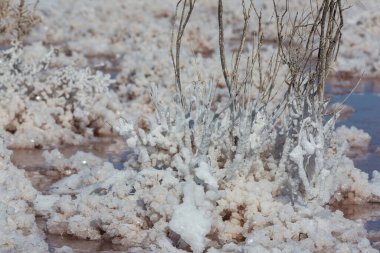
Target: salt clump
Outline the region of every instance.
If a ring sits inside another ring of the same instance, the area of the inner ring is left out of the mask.
[[[355,158],[355,157],[359,157],[364,155],[368,152],[371,139],[370,135],[362,130],[357,128],[353,126],[349,128],[348,127],[343,125],[343,126],[337,128],[336,131],[337,137],[347,141],[348,145],[348,156]]]
[[[35,222],[35,217],[32,204],[38,195],[38,193],[32,186],[30,181],[25,178],[24,171],[16,168],[10,161],[11,152],[6,147],[3,138],[0,138],[0,218],[0,252],[48,252],[48,246],[44,239],[44,235]]]

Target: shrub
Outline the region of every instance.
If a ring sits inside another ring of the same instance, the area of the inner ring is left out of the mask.
[[[293,202],[301,195],[305,201],[315,199],[322,203],[328,202],[332,194],[324,184],[326,178],[343,154],[343,150],[332,139],[336,115],[325,121],[324,114],[327,104],[324,98],[324,88],[329,69],[337,54],[343,21],[341,0],[325,0],[318,6],[311,4],[311,12],[293,15],[288,12],[287,5],[283,12],[279,13],[275,0],[274,7],[278,34],[276,51],[265,63],[262,58],[263,33],[260,14],[256,9],[253,1],[247,4],[242,0],[244,23],[239,47],[232,60],[233,64],[231,70],[228,69],[224,47],[223,22],[223,1],[219,0],[218,10],[220,59],[229,98],[225,104],[214,100],[215,88],[212,81],[207,83],[199,81],[185,88],[181,82],[180,57],[181,40],[195,6],[195,1],[178,1],[177,8],[179,23],[173,29],[172,57],[177,90],[175,102],[167,107],[161,106],[158,100],[156,87],[152,86],[152,99],[157,111],[157,122],[148,133],[141,129],[132,130],[128,143],[137,147],[139,155],[138,166],[151,166],[161,169],[168,167],[174,167],[181,178],[192,177],[205,183],[209,181],[221,183],[238,175],[245,177],[253,172],[257,180],[265,178],[276,181],[278,185],[275,195],[287,190]],[[252,12],[255,14],[258,26],[252,50],[245,64],[241,64]],[[285,78],[281,79],[280,73],[285,73]],[[283,94],[283,99],[277,99],[279,94]],[[259,168],[266,168],[262,172]]]

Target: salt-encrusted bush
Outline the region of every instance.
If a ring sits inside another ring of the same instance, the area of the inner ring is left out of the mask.
[[[181,178],[192,177],[207,184],[206,180],[212,180],[214,188],[221,179],[230,179],[237,175],[246,176],[253,172],[257,180],[265,178],[277,181],[278,187],[273,194],[280,194],[288,190],[293,201],[301,195],[304,200],[316,199],[322,203],[327,203],[332,194],[325,184],[326,178],[344,152],[332,138],[335,120],[335,116],[325,123],[323,116],[326,109],[323,93],[327,71],[337,51],[336,41],[339,37],[343,22],[341,1],[333,1],[330,6],[326,0],[319,10],[325,13],[330,7],[339,9],[328,18],[319,15],[311,28],[305,25],[307,18],[293,21],[298,24],[292,26],[285,33],[283,16],[292,19],[286,10],[280,15],[274,3],[278,31],[277,50],[263,68],[261,57],[263,34],[261,27],[261,15],[256,10],[252,2],[246,6],[243,0],[243,13],[244,21],[241,41],[231,69],[227,68],[224,48],[223,21],[223,3],[219,0],[219,40],[221,64],[230,99],[225,103],[213,101],[215,90],[212,83],[194,82],[193,87],[187,88],[181,83],[180,52],[181,40],[195,5],[195,1],[191,1],[187,4],[180,1],[176,8],[181,10],[178,15],[179,25],[174,27],[173,36],[173,47],[171,52],[175,74],[175,82],[177,90],[175,103],[168,107],[162,107],[158,101],[156,88],[152,86],[152,99],[157,111],[157,125],[153,125],[149,134],[142,129],[129,129],[132,135],[127,142],[131,147],[137,146],[139,167],[151,166],[163,169],[170,166],[175,167]],[[257,42],[253,44],[245,68],[240,64],[251,13],[255,10],[258,23]],[[285,88],[277,85],[279,74],[285,69],[288,73],[283,81],[289,86]],[[275,101],[275,89],[284,96],[283,100]],[[319,57],[314,67],[310,61],[314,55]],[[319,42],[315,37],[320,29],[323,33]],[[326,24],[332,27],[327,32],[323,29]],[[306,49],[300,51],[299,44],[305,44]],[[245,76],[240,81],[239,74]],[[207,176],[217,176],[213,180]],[[312,69],[306,72],[306,66]],[[301,36],[306,34],[307,40]]]
[[[119,116],[122,109],[116,95],[108,88],[112,81],[108,75],[104,75],[99,72],[93,74],[89,69],[77,70],[69,66],[64,68],[54,69],[49,66],[54,57],[54,50],[41,59],[35,59],[35,63],[27,64],[23,58],[23,49],[18,43],[2,52],[0,64],[0,93],[1,97],[0,126],[9,133],[8,135],[11,139],[10,146],[15,147],[37,147],[46,145],[69,144],[79,144],[86,138],[113,133],[109,125]]]
[[[182,104],[178,93],[171,105],[159,104],[156,87],[152,85],[152,101],[156,107],[156,121],[144,128],[121,120],[117,131],[127,136],[127,144],[136,151],[136,159],[126,162],[127,167],[139,171],[136,177],[140,178],[149,172],[154,174],[169,173],[179,184],[174,195],[173,210],[165,215],[169,221],[167,225],[169,244],[181,249],[201,252],[206,248],[210,253],[222,248],[227,251],[249,250],[265,252],[269,250],[285,251],[308,250],[312,252],[326,251],[342,251],[346,249],[371,250],[363,228],[346,231],[351,221],[345,220],[340,213],[333,213],[321,207],[331,200],[340,201],[351,196],[355,202],[370,200],[376,194],[365,175],[353,167],[344,155],[346,148],[341,140],[334,137],[335,116],[325,123],[316,110],[325,110],[326,104],[316,108],[308,97],[297,97],[295,92],[288,94],[289,101],[284,105],[269,107],[264,102],[250,103],[245,107],[237,103],[236,111],[230,106],[232,102],[212,110],[213,84],[197,83],[182,94]],[[136,194],[150,211],[158,205],[151,202],[151,195],[160,192],[155,198],[165,206],[168,202],[163,197],[168,189],[159,190],[163,177],[157,176],[149,190],[136,189]],[[166,248],[161,241],[153,241],[158,249]],[[153,228],[161,224],[161,220],[152,222]]]

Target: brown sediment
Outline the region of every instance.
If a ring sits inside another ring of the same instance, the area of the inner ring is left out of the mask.
[[[115,154],[118,150],[115,145],[121,150],[125,148],[125,140],[121,137],[104,137],[100,138],[97,138],[93,140],[90,140],[80,145],[72,146],[74,145],[65,145],[57,147],[62,154],[66,157],[69,157],[74,154],[78,151],[89,152],[93,153],[93,154],[102,158],[106,158],[108,154],[114,152]],[[41,166],[46,165],[43,160],[42,153],[46,150],[40,149],[12,149],[13,152],[11,158],[12,162],[15,166],[23,168],[24,165],[31,166]],[[49,150],[54,148],[50,148]]]
[[[350,93],[354,89],[354,93],[365,93],[363,92],[372,93],[380,93],[380,77],[362,76],[360,72],[355,72],[337,71],[339,72],[332,73],[329,77],[327,81],[329,85],[329,93],[335,95],[340,95]]]
[[[343,212],[345,218],[347,218],[353,220],[363,219],[364,220],[379,220],[380,223],[380,203],[376,203],[354,204],[346,204],[336,203],[330,206],[330,207],[332,211],[334,211],[339,210]]]
[[[103,72],[105,73],[109,73],[112,77],[116,73],[122,72],[121,71],[120,60],[122,57],[121,55],[117,55],[112,53],[100,53],[98,54],[87,54],[84,56],[88,59],[89,64],[94,70],[98,70]]]
[[[46,238],[46,242],[48,243],[50,249],[60,248],[64,246],[68,246],[72,248],[75,253],[87,253],[100,252],[105,253],[110,252],[115,253],[120,252],[126,252],[127,248],[125,246],[114,244],[108,240],[88,240],[80,239],[70,235],[55,235],[46,233],[47,232],[46,223],[44,219],[40,217],[36,217],[36,222],[38,226],[41,230],[45,232]]]

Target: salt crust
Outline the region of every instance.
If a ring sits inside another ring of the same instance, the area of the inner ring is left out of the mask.
[[[40,231],[35,222],[35,215],[32,204],[38,194],[38,193],[32,186],[29,180],[25,178],[24,171],[16,168],[10,161],[11,152],[6,147],[3,138],[0,138],[0,225],[0,252],[8,253],[15,252],[22,252],[43,253],[48,251],[48,246],[44,240],[44,234]]]
[[[74,253],[74,250],[71,248],[67,246],[65,246],[58,248],[54,249],[54,253]]]
[[[52,161],[57,170],[70,164],[79,172],[54,184],[51,188],[51,196],[43,196],[35,202],[36,212],[48,218],[47,226],[50,233],[74,235],[86,239],[111,238],[115,243],[133,247],[139,253],[138,249],[155,252],[186,252],[172,246],[181,244],[184,248],[189,247],[195,252],[233,252],[244,250],[250,252],[378,252],[370,247],[366,232],[361,221],[352,221],[345,219],[340,211],[332,212],[316,203],[310,202],[293,206],[286,197],[274,197],[272,193],[275,183],[267,180],[256,181],[252,176],[245,178],[237,178],[227,184],[221,189],[203,186],[189,178],[182,182],[176,177],[176,173],[170,168],[159,170],[153,168],[137,171],[132,169],[116,170],[108,162],[103,162],[92,155],[80,152],[68,159],[62,159],[58,151],[46,152],[45,156]],[[379,195],[378,185],[379,173],[375,172],[372,181],[368,184],[368,175],[354,168],[352,161],[346,158],[342,160],[329,177],[328,184],[333,185],[331,193],[332,199],[339,201],[344,195],[352,197],[355,203],[368,200],[372,194]],[[179,240],[166,235],[173,232],[181,236]],[[42,207],[37,202],[42,201],[50,205]]]
[[[42,21],[40,26],[27,38],[30,42],[41,41],[48,45],[62,44],[72,53],[82,52],[86,55],[118,55],[122,60],[123,72],[119,77],[133,79],[137,84],[147,79],[159,79],[163,83],[168,84],[167,80],[171,74],[167,75],[170,70],[171,62],[167,52],[170,41],[171,24],[170,19],[175,9],[175,1],[167,0],[162,0],[159,5],[152,5],[149,0],[134,1],[126,3],[121,0],[114,0],[111,5],[99,0],[86,0],[78,1],[72,0],[61,0],[53,2],[45,1],[40,3],[39,10]],[[352,8],[347,9],[342,44],[340,48],[341,55],[338,59],[336,70],[376,76],[380,75],[380,54],[378,45],[380,30],[380,11],[377,0],[368,0],[364,1],[350,0],[343,3]],[[184,60],[193,58],[194,54],[200,54],[211,59],[218,56],[213,49],[217,48],[217,23],[216,14],[217,2],[211,1],[199,1],[189,24],[188,31],[185,35],[183,48]],[[241,1],[229,1],[224,4],[226,29],[225,36],[228,48],[234,48],[240,35],[237,29],[242,28]],[[263,12],[263,22],[266,38],[270,41],[277,35],[273,13],[272,3],[265,0],[256,0],[255,4],[257,9]],[[305,8],[305,0],[291,0],[289,3],[291,11],[302,13]],[[284,1],[276,1],[281,11],[284,7]],[[207,74],[214,74],[209,67]]]

